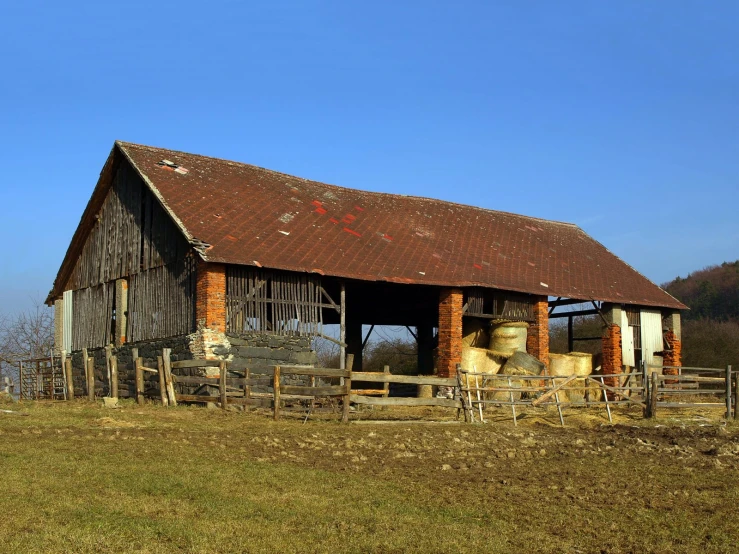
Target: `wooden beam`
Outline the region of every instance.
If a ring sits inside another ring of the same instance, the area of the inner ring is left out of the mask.
[[[567,317],[571,317],[593,315],[598,315],[598,310],[594,309],[590,309],[588,310],[581,310],[551,314],[549,317],[551,319]]]
[[[375,325],[373,323],[370,327],[369,331],[362,344],[362,350],[363,352],[365,348],[374,329]]]
[[[587,303],[593,301],[590,299],[562,299],[559,296],[558,299],[553,301],[549,301],[548,305],[551,309],[561,306],[563,306]]]
[[[573,316],[570,315],[568,318],[567,334],[568,340],[568,352],[572,352],[574,347],[574,342],[573,337],[574,333],[573,328]]]
[[[340,302],[340,369],[345,369],[346,367],[346,294],[344,281],[341,283]]]

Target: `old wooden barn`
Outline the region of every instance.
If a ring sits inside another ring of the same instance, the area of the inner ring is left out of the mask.
[[[133,347],[145,358],[154,360],[162,348],[170,348],[174,360],[227,358],[232,368],[274,364],[313,364],[316,358],[310,344],[329,325],[339,325],[342,354],[354,354],[354,369],[362,368],[363,325],[409,325],[417,339],[419,373],[452,376],[470,348],[488,349],[490,323],[525,322],[525,349],[548,365],[549,361],[549,318],[599,314],[604,320],[602,372],[614,374],[644,358],[657,363],[665,355],[669,365],[679,365],[680,303],[574,225],[425,198],[367,192],[320,183],[237,162],[116,141],[79,223],[47,300],[56,307],[56,348],[73,359],[77,394],[83,394],[82,350],[95,359],[96,389],[106,395],[105,346],[116,353],[123,367]],[[121,373],[121,396],[133,394],[133,376]]]

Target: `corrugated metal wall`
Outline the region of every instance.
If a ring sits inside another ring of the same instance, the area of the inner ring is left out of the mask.
[[[622,349],[622,364],[627,366],[634,367],[635,365],[634,340],[634,327],[629,326],[628,317],[626,311],[622,309],[621,314]]]
[[[654,355],[655,352],[663,351],[662,322],[661,312],[658,310],[641,309],[641,331],[642,353],[642,359],[649,364],[662,366],[662,357]]]
[[[70,290],[63,293],[63,310],[62,347],[67,353],[71,353],[72,347],[73,303],[73,291]]]

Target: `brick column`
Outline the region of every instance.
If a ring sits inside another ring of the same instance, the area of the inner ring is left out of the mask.
[[[198,329],[205,328],[222,333],[226,332],[226,270],[225,265],[199,261],[197,268],[196,295],[196,321]]]
[[[528,353],[535,357],[545,364],[548,369],[549,361],[549,337],[548,298],[545,296],[541,296],[536,299],[534,306],[534,323],[529,326],[528,330],[526,347]]]
[[[681,342],[676,334],[673,330],[668,330],[664,336],[664,341],[668,344],[668,349],[663,352],[663,366],[682,366],[681,355]],[[663,373],[667,375],[677,375],[679,370],[664,368]]]
[[[602,371],[604,375],[616,375],[622,373],[622,338],[620,325],[610,324],[605,330],[602,341],[602,354],[603,358],[602,367]],[[605,378],[605,384],[611,386],[619,386],[619,381],[617,377]]]
[[[463,290],[454,288],[441,289],[439,305],[438,363],[438,377],[454,377],[456,373],[456,364],[461,363],[462,351],[462,326]]]

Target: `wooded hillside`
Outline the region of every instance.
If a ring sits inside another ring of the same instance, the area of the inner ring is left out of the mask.
[[[683,325],[682,333],[683,341],[683,365],[690,366],[721,367],[731,363],[735,368],[739,367],[739,260],[708,267],[690,274],[684,278],[679,277],[661,286],[691,309],[682,313]]]
[[[690,274],[685,278],[678,277],[669,283],[663,284],[662,288],[682,302],[689,306],[690,310],[683,313],[683,320],[711,319],[717,321],[739,321],[739,260],[734,262],[725,262],[720,265],[710,266]]]

